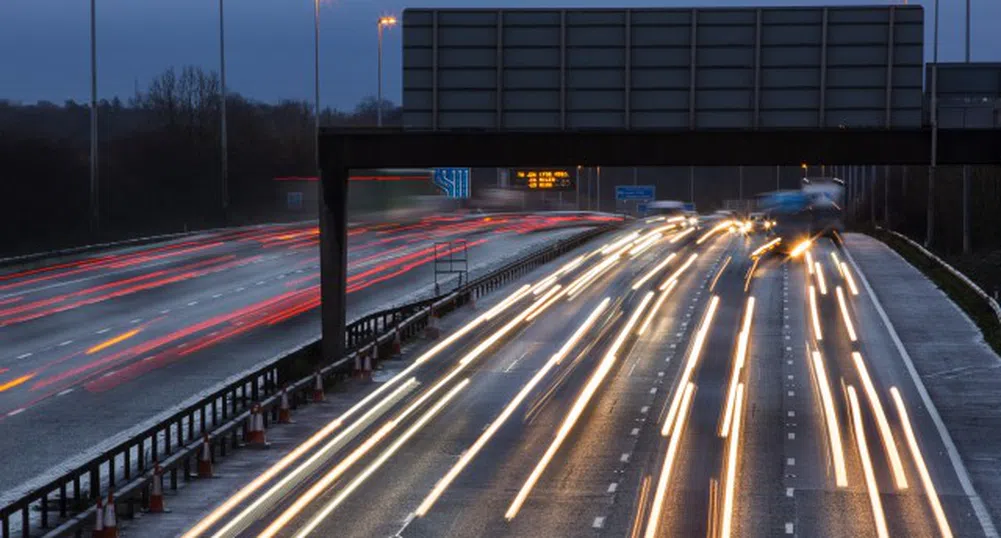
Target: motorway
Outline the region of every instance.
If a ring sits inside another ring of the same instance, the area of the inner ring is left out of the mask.
[[[920,382],[892,342],[894,335],[851,256],[830,239],[820,238],[787,256],[779,254],[766,236],[727,222],[679,229],[661,221],[636,224],[599,246],[591,245],[480,306],[478,312],[407,360],[397,373],[375,384],[368,395],[219,504],[192,518],[185,537],[424,536],[867,536],[986,536],[989,532],[962,487],[959,472],[922,399]]]
[[[4,460],[0,490],[10,494],[29,486],[30,481],[88,454],[94,447],[227,378],[319,336],[319,270],[318,231],[315,224],[265,226],[196,235],[185,239],[114,251],[0,273],[0,423],[0,455]],[[433,295],[435,242],[453,242],[437,248],[459,252],[465,240],[471,273],[580,231],[610,217],[583,213],[579,215],[507,215],[429,218],[413,224],[355,226],[349,231],[348,318]]]

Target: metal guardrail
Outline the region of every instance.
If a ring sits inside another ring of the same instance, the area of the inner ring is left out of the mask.
[[[36,530],[44,536],[82,536],[83,530],[93,521],[96,501],[114,490],[117,510],[128,519],[147,503],[154,461],[158,461],[164,473],[164,488],[176,489],[179,479],[190,480],[204,436],[208,435],[213,461],[242,446],[241,435],[247,427],[251,404],[259,403],[267,423],[277,419],[282,389],[286,390],[292,409],[309,402],[316,372],[326,381],[340,380],[351,371],[355,358],[373,352],[377,358],[386,356],[398,332],[401,341],[412,340],[422,332],[432,313],[444,315],[558,257],[599,235],[618,227],[619,222],[596,228],[538,250],[472,281],[446,295],[370,314],[349,324],[345,332],[346,356],[316,369],[323,362],[319,340],[303,345],[264,367],[247,373],[236,380],[218,388],[202,399],[42,486],[0,509],[0,537],[11,538],[11,521],[20,518],[20,537],[27,538]]]

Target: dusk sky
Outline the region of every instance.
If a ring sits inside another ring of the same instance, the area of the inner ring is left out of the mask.
[[[143,89],[152,77],[170,66],[198,65],[210,69],[218,69],[218,4],[216,0],[98,0],[99,95],[103,98],[132,96],[136,84]],[[60,103],[67,99],[88,100],[89,91],[89,0],[0,0],[0,98],[28,102],[48,100]],[[227,75],[229,88],[257,100],[312,99],[313,40],[313,0],[226,0]],[[376,18],[384,14],[399,15],[405,7],[627,7],[615,2],[603,1],[471,0],[325,0],[321,8],[321,99],[326,107],[351,108],[364,96],[376,94]],[[973,0],[973,61],[1001,61],[1001,5],[997,0]],[[963,61],[964,1],[941,0],[941,61]],[[633,0],[628,7],[872,5],[881,2],[848,0],[837,2],[774,0],[769,2],[742,0]],[[400,102],[400,28],[393,28],[385,34],[385,98]],[[931,59],[932,0],[911,1],[926,6],[926,57]]]

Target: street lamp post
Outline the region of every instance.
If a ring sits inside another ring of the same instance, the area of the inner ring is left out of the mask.
[[[90,5],[91,65],[91,93],[90,116],[90,229],[92,233],[97,233],[99,229],[98,163],[97,94],[97,66],[96,43],[96,0],[91,0]]]
[[[933,57],[931,88],[932,88],[931,103],[931,145],[930,166],[928,172],[926,231],[925,246],[930,248],[933,242],[934,226],[935,177],[937,166],[938,120],[937,83],[939,28],[939,0],[934,1],[934,24]]]
[[[382,87],[382,82],[383,48],[382,44],[383,28],[390,27],[397,23],[397,18],[390,16],[385,16],[378,19],[377,25],[378,43],[378,66],[377,111],[377,126],[382,127],[382,110],[383,106]]]
[[[319,65],[319,34],[320,30],[319,21],[319,16],[320,0],[314,0],[314,109],[314,152],[315,162],[317,169],[317,175],[319,176],[320,159],[319,154],[319,144],[318,140],[320,128],[320,92]]]
[[[227,95],[225,53],[224,24],[224,0],[219,0],[219,30],[220,64],[221,102],[221,136],[220,140],[221,144],[221,197],[223,216],[225,220],[228,215],[228,153],[227,116],[226,107]]]

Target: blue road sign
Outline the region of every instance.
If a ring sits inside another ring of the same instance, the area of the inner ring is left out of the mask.
[[[452,198],[470,198],[470,168],[434,168],[433,180],[434,184],[443,190],[448,197]]]
[[[652,185],[630,185],[626,186],[620,185],[615,187],[616,200],[625,201],[629,200],[638,201],[652,201],[655,197],[655,187]]]

